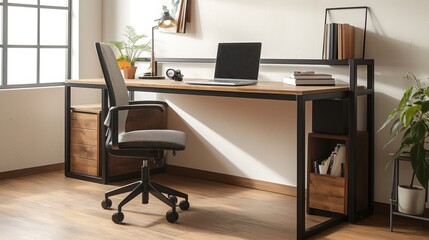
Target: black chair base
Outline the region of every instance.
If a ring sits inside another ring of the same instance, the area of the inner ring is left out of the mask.
[[[122,222],[124,218],[124,214],[122,212],[122,207],[130,201],[142,193],[142,204],[148,204],[149,200],[149,193],[157,198],[163,202],[171,208],[166,214],[166,218],[168,222],[173,223],[178,220],[179,216],[176,210],[177,196],[185,199],[179,203],[179,207],[181,210],[185,210],[189,209],[188,195],[182,192],[176,190],[151,181],[150,180],[149,168],[146,160],[144,159],[142,169],[141,180],[112,190],[105,193],[105,198],[102,202],[101,205],[104,209],[108,209],[112,206],[112,202],[109,197],[123,193],[130,192],[118,205],[118,212],[112,215],[112,221],[118,224]],[[163,195],[166,194],[167,196]]]

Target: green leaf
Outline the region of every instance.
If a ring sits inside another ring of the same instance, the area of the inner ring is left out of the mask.
[[[392,110],[387,119],[383,124],[378,131],[382,130],[383,129],[397,116],[398,112],[396,108]]]
[[[390,135],[393,135],[400,131],[400,125],[401,121],[400,123],[399,119],[396,119],[393,123],[390,129]]]
[[[409,99],[413,89],[413,87],[411,87],[407,89],[404,94],[401,100],[398,105],[398,108],[397,109],[399,110],[403,108],[403,106],[405,106]]]
[[[127,59],[134,67],[134,63],[142,52],[143,51],[151,51],[149,46],[150,40],[145,42],[142,40],[148,36],[141,34],[137,34],[135,30],[132,26],[126,26],[123,36],[125,37],[125,41],[110,41],[110,43],[118,49],[120,54],[120,58]]]
[[[411,137],[414,144],[422,142],[423,143],[427,132],[427,128],[426,124],[422,121],[417,122],[411,126],[410,131],[410,137]]]
[[[421,109],[422,113],[425,113],[429,111],[429,101],[424,101],[422,104]]]
[[[429,88],[425,88],[425,90],[424,91],[426,96],[429,97]]]
[[[411,122],[416,116],[417,113],[421,110],[421,106],[420,105],[416,105],[407,109],[404,114],[405,116],[404,124],[405,126],[409,126]]]
[[[420,183],[423,187],[426,187],[429,179],[429,164],[427,164],[426,157],[426,151],[424,148],[424,143],[419,143],[421,144],[417,144],[411,148],[410,156],[413,169],[416,176]]]

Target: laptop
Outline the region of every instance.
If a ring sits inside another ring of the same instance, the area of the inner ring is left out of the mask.
[[[188,84],[211,85],[234,86],[252,85],[257,84],[259,69],[261,50],[261,43],[219,43],[217,53],[215,68],[214,79],[201,80],[195,81],[183,81]]]

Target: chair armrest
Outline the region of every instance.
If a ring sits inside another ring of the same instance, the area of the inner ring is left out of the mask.
[[[149,108],[154,108],[159,109],[163,111],[165,111],[165,104],[162,103],[164,102],[152,101],[140,101],[140,102],[132,104],[133,105],[114,106],[110,108],[108,113],[104,122],[104,124],[108,129],[106,135],[108,135],[108,139],[110,138],[112,142],[112,147],[113,149],[117,149],[119,132],[118,131],[118,112],[123,111],[131,110],[135,110]]]
[[[164,105],[162,106],[168,107],[168,105],[165,101],[151,100],[140,100],[138,101],[130,101],[130,105],[145,104],[157,104]]]
[[[140,104],[133,104],[129,105],[117,106],[112,107],[109,109],[109,113],[112,112],[116,112],[126,110],[134,110],[148,108],[158,108],[162,110],[165,110],[165,106],[162,104],[144,103],[143,104],[139,103]]]

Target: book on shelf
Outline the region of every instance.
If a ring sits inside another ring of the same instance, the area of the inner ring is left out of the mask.
[[[346,148],[345,144],[336,144],[335,148],[327,159],[323,159],[314,161],[314,172],[320,174],[324,175],[328,175],[338,177],[343,177],[344,175],[344,168],[346,156]]]
[[[305,75],[296,75],[292,74],[290,77],[290,78],[297,79],[309,79],[307,80],[316,79],[333,79],[332,75],[330,74],[321,74]]]
[[[327,79],[298,79],[287,77],[283,79],[283,81],[284,83],[296,86],[333,86],[335,85],[335,81],[333,78]]]
[[[339,177],[344,175],[343,172],[343,165],[345,164],[346,152],[346,148],[344,144],[337,144],[334,151],[336,154],[334,160],[333,158],[333,162],[331,170],[330,175],[333,176]]]
[[[316,162],[318,171],[317,173],[321,174],[326,175],[328,170],[329,164],[329,158],[324,160],[323,160],[318,163],[317,164]]]
[[[349,59],[354,58],[354,51],[355,47],[354,38],[354,34],[355,28],[351,25],[347,24],[343,24],[343,30],[342,34],[343,34],[342,40],[343,38],[343,43],[342,47],[343,47],[341,59]]]
[[[325,23],[323,41],[324,39],[322,58],[331,60],[336,59],[340,60],[345,59],[349,59],[354,58],[354,54],[355,44],[354,40],[355,34],[354,35],[355,29],[353,25],[347,24],[330,23],[326,25]]]

